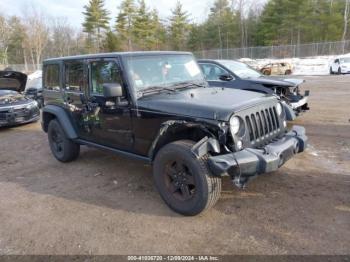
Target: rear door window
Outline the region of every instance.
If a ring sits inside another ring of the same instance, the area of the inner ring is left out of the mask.
[[[77,92],[81,92],[83,89],[85,84],[84,73],[84,63],[81,61],[76,61],[72,62],[69,62],[65,63],[65,90],[68,91]]]
[[[60,68],[58,64],[48,64],[50,65],[46,65],[44,71],[44,88],[48,90],[60,91],[60,85],[59,81],[60,77]]]

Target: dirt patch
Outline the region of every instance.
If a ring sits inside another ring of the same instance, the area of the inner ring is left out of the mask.
[[[89,148],[83,148],[78,160],[69,164],[58,163],[52,156],[49,150],[46,134],[41,131],[39,123],[8,129],[0,129],[0,254],[348,254],[350,249],[350,101],[350,76],[333,76],[329,77],[308,77],[305,87],[311,90],[310,105],[312,110],[298,119],[295,124],[305,125],[310,141],[310,147],[306,152],[291,160],[279,171],[259,177],[252,181],[244,191],[233,188],[230,179],[224,179],[222,196],[215,207],[204,215],[193,217],[183,217],[171,211],[162,201],[153,185],[151,168],[142,163]]]

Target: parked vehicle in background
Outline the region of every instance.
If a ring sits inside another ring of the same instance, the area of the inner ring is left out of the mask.
[[[0,71],[0,126],[10,126],[32,122],[37,121],[40,117],[40,113],[37,102],[27,97],[22,93],[25,87],[27,79],[27,75],[19,72],[11,71]]]
[[[44,105],[42,117],[42,128],[47,133],[51,150],[56,159],[62,162],[73,161],[78,157],[81,145],[91,146],[145,161],[153,166],[153,174],[156,187],[166,204],[175,211],[185,215],[195,215],[213,206],[220,197],[222,176],[230,176],[236,186],[242,187],[254,176],[275,170],[296,154],[305,150],[307,139],[304,128],[295,125],[291,131],[287,130],[285,110],[275,96],[226,88],[209,88],[197,63],[191,53],[177,52],[129,52],[79,56],[44,60]]]
[[[29,79],[27,82],[25,90],[25,95],[30,98],[38,102],[38,105],[40,109],[43,105],[43,94],[42,81],[42,77],[35,77],[37,78]]]
[[[292,74],[292,65],[286,62],[276,62],[274,63],[270,63],[262,67],[260,70],[264,75],[288,75]]]
[[[331,63],[330,68],[330,74],[346,74],[350,73],[350,57],[339,57],[341,58],[337,58]]]
[[[289,106],[286,108],[287,120],[294,120],[295,116],[309,109],[308,102],[309,91],[306,91],[302,96],[300,89],[300,85],[305,81],[300,79],[283,79],[264,76],[259,72],[247,65],[247,64],[232,60],[197,60],[210,86],[216,86],[239,89],[267,94],[275,94]]]

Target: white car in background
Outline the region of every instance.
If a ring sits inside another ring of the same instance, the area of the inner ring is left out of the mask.
[[[350,57],[339,57],[341,58],[337,58],[331,63],[330,68],[330,74],[345,74],[350,73]]]

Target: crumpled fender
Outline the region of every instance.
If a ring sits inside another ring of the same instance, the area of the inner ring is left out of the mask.
[[[198,128],[202,130],[209,137],[214,137],[211,133],[203,123],[190,122],[182,120],[170,120],[165,122],[161,125],[161,126],[158,133],[153,142],[148,152],[148,156],[152,159],[154,158],[156,149],[158,144],[163,137],[171,130],[178,128],[180,129],[184,127],[187,128]],[[210,123],[207,124],[210,125]]]
[[[214,138],[211,138],[205,137],[198,142],[192,147],[192,152],[197,158],[201,158],[202,157],[208,153],[220,153],[220,145],[218,140]]]

